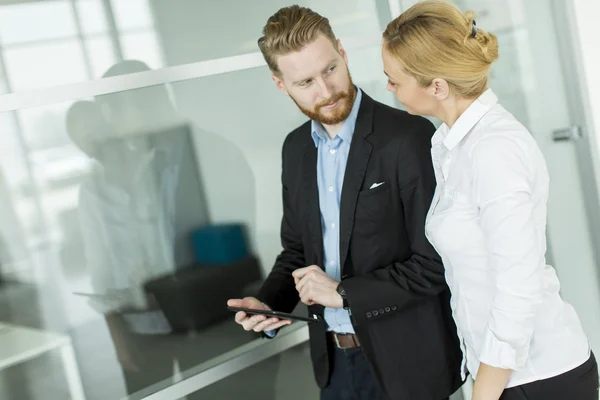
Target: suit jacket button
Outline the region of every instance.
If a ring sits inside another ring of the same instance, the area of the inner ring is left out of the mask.
[[[394,311],[397,309],[397,305],[396,307],[395,305],[390,308]]]
[[[377,316],[378,315],[378,311],[376,310],[375,310],[372,312],[373,316]]]
[[[386,312],[390,312],[391,311],[390,307],[386,307],[385,310]]]

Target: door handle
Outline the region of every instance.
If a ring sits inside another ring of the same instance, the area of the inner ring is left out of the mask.
[[[573,125],[573,126],[566,128],[555,130],[552,132],[552,136],[553,140],[557,142],[562,141],[573,141],[578,140],[583,137],[582,131],[581,127],[577,125]]]

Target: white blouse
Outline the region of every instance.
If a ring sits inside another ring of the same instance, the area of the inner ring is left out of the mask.
[[[432,137],[432,154],[437,186],[426,224],[427,237],[443,259],[446,278],[452,294],[451,305],[463,353],[462,377],[466,367],[475,378],[481,361],[492,366],[514,370],[507,385],[511,387],[559,375],[584,363],[590,355],[590,347],[574,309],[559,296],[560,285],[554,268],[546,264],[546,219],[549,179],[543,155],[528,130],[498,103],[494,93],[489,88],[465,111],[451,128],[443,124]]]

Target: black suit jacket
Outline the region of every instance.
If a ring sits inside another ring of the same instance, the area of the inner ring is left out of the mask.
[[[444,268],[438,255],[425,237],[425,219],[435,188],[430,151],[430,140],[435,128],[429,121],[379,103],[363,93],[344,177],[340,208],[340,262],[343,282],[351,312],[351,319],[365,355],[383,392],[391,399],[439,400],[448,396],[461,385],[460,370],[461,354],[449,304],[449,293],[444,277]],[[296,269],[315,264],[323,267],[323,244],[317,180],[317,150],[311,136],[311,124],[307,122],[288,135],[283,146],[283,216],[281,228],[282,251],[257,297],[275,310],[291,312],[300,300],[291,273]],[[331,349],[326,339],[326,323],[309,323],[312,362],[319,387],[325,387],[329,381]],[[309,312],[323,316],[324,309],[321,305],[309,306]],[[372,190],[371,184],[385,182]]]

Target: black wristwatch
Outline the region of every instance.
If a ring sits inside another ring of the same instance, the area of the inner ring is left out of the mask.
[[[341,283],[337,286],[336,290],[338,294],[342,297],[343,303],[343,309],[348,310],[349,310],[349,305],[347,300],[346,293]]]

